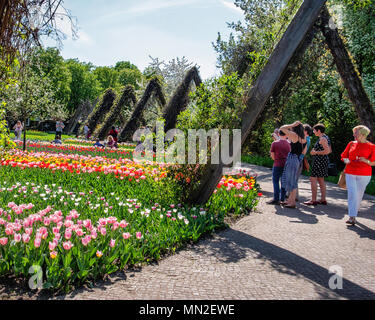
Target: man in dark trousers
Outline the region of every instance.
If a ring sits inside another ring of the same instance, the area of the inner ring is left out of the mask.
[[[286,191],[282,187],[280,191],[280,182],[288,154],[291,150],[290,143],[287,141],[286,136],[282,131],[278,131],[278,135],[280,139],[273,142],[271,146],[270,152],[271,158],[275,161],[272,169],[272,173],[273,185],[274,193],[273,200],[266,203],[270,204],[277,205],[285,201]]]

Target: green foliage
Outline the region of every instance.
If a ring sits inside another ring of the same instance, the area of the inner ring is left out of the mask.
[[[51,119],[58,118],[65,119],[66,113],[63,106],[56,98],[54,94],[53,84],[49,77],[44,71],[38,58],[36,51],[32,51],[22,58],[24,59],[22,66],[15,70],[17,77],[17,84],[8,86],[1,96],[2,99],[6,104],[7,115],[12,115],[13,119],[22,119],[23,122],[28,118],[35,118],[40,120],[45,119]]]
[[[117,87],[118,79],[119,74],[118,73],[115,69],[110,67],[104,66],[103,67],[99,66],[101,67],[96,67],[93,71],[93,73],[96,77],[100,84],[101,90],[102,91],[110,87],[115,88]]]
[[[100,84],[94,74],[92,73],[93,65],[89,63],[84,63],[80,62],[76,59],[68,59],[66,63],[71,75],[70,91],[71,91],[69,100],[68,105],[68,109],[72,114],[76,109],[82,102],[87,100],[92,101],[97,98],[101,91]]]
[[[139,83],[142,81],[143,77],[142,73],[137,69],[124,68],[119,71],[118,80],[119,84],[123,85],[121,86],[132,85],[136,90],[140,89],[140,87]]]
[[[53,95],[55,100],[66,106],[69,101],[71,92],[71,86],[72,76],[65,62],[57,48],[49,48],[45,49],[41,48],[37,48],[35,53],[31,62],[32,65],[31,68],[36,74],[42,75],[42,74],[50,80],[54,93]]]
[[[362,5],[365,5],[358,11],[358,5],[349,4],[343,7],[343,29],[342,31],[343,35],[347,41],[347,45],[359,72],[363,80],[364,86],[373,104],[375,104],[375,22],[375,3],[372,1],[362,1]]]
[[[219,78],[208,80],[199,87],[191,95],[192,102],[190,106],[178,116],[177,128],[182,129],[226,129],[241,128],[241,121],[240,116],[245,107],[243,101],[243,83],[236,73],[231,75],[223,75]]]

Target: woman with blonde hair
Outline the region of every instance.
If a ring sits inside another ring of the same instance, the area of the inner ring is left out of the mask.
[[[375,145],[371,143],[366,139],[370,132],[370,130],[365,126],[361,125],[353,128],[353,135],[356,141],[351,141],[347,146],[341,156],[341,160],[346,163],[345,171],[348,199],[348,208],[349,220],[345,222],[351,225],[355,225],[358,212],[366,187],[370,181],[372,174],[372,165],[375,165]]]

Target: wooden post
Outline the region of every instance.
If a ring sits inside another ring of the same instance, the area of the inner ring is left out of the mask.
[[[371,104],[371,102],[362,84],[360,76],[353,63],[341,37],[337,29],[330,24],[330,20],[332,19],[326,6],[324,6],[321,16],[322,22],[320,27],[333,57],[339,73],[347,91],[350,99],[353,104],[358,117],[362,124],[367,126],[371,131],[371,132],[368,138],[370,141],[375,142],[375,112]]]
[[[327,0],[305,0],[290,24],[282,38],[274,50],[266,65],[259,76],[252,89],[249,90],[246,101],[246,108],[242,115],[241,144],[243,145],[257,118],[264,108],[274,89],[282,78],[292,58],[299,49],[303,46],[304,40],[316,21],[326,1]],[[224,167],[222,161],[220,164],[208,166],[199,187],[189,200],[190,203],[203,204],[207,202],[215,189],[222,176]]]

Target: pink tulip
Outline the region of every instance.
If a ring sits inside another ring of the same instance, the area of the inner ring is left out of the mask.
[[[136,237],[137,239],[141,239],[142,237],[142,233],[140,232],[136,232]]]
[[[21,234],[16,233],[15,235],[14,233],[14,238],[15,242],[18,242],[16,243],[20,242],[22,237]]]
[[[64,242],[63,244],[63,248],[66,250],[70,250],[73,246],[73,245],[69,240],[68,242]]]
[[[41,244],[41,238],[40,237],[36,237],[34,241],[34,244],[35,248],[39,248]]]
[[[74,223],[70,220],[66,220],[64,224],[65,227],[67,228],[71,227]]]
[[[68,228],[65,232],[64,236],[66,240],[69,240],[70,239],[72,235],[72,231],[69,229]]]
[[[75,231],[78,236],[83,236],[84,234],[82,230],[83,229],[78,229]]]
[[[83,223],[83,224],[86,229],[91,229],[92,223],[91,225],[91,220],[87,219],[88,220],[84,220]]]
[[[5,246],[8,242],[8,238],[4,237],[2,238],[0,238],[0,245],[1,245]]]
[[[115,247],[115,245],[116,241],[113,239],[111,239],[110,242],[110,244],[109,244],[111,248]]]
[[[124,220],[123,219],[120,223],[120,227],[123,228],[125,228],[130,224],[128,223]]]
[[[28,243],[30,240],[30,235],[25,233],[22,235],[22,239],[24,243]]]
[[[49,242],[49,250],[52,251],[54,250],[56,246],[55,242]]]
[[[130,238],[131,236],[131,234],[129,233],[123,233],[122,235],[125,240]]]
[[[12,235],[14,233],[13,228],[9,227],[5,229],[5,233],[8,235]]]
[[[33,229],[31,228],[25,228],[25,233],[29,235],[31,235],[33,231]]]
[[[96,229],[93,229],[91,232],[91,237],[94,239],[98,238],[97,237],[97,233]]]
[[[91,236],[89,235],[81,239],[83,245],[86,246],[90,243],[91,239]]]

